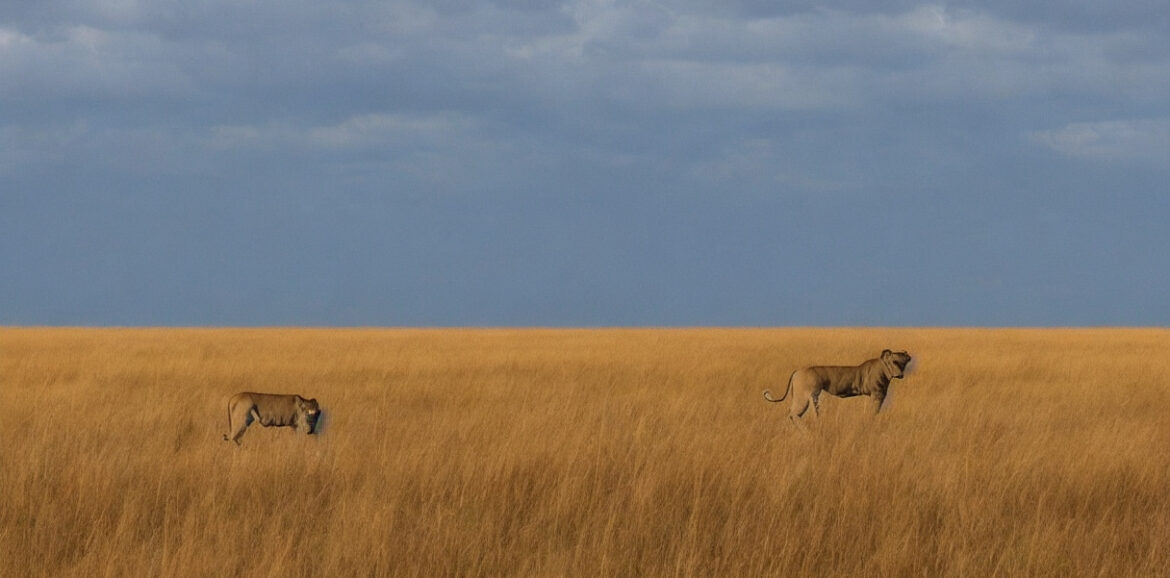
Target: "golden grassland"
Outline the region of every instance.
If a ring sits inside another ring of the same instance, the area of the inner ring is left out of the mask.
[[[1170,330],[792,329],[724,330],[270,330],[6,329],[0,339],[0,576],[1157,576],[1170,566]],[[917,369],[895,385],[885,412],[875,417],[865,399],[823,398],[822,415],[802,433],[787,422],[787,404],[766,404],[761,390],[782,391],[790,371],[807,364],[857,364],[887,347],[911,351]],[[316,396],[327,413],[320,436],[302,436],[287,428],[251,427],[238,448],[224,441],[227,397],[241,389]]]

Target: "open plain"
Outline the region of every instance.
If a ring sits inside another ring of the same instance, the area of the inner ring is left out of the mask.
[[[295,329],[1,329],[0,339],[0,576],[1164,576],[1170,562],[1170,331],[1154,329],[1017,330],[973,329],[319,330]],[[893,385],[886,409],[876,418],[865,400],[822,397],[822,415],[800,432],[787,421],[787,404],[768,404],[760,394],[766,387],[779,396],[791,371],[808,364],[855,364],[876,356],[884,348],[905,349],[915,356],[915,370]],[[326,414],[318,437],[252,425],[238,446],[224,442],[228,396],[243,390],[315,396]]]

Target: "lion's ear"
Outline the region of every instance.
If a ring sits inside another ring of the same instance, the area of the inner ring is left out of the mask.
[[[885,357],[890,355],[892,354],[891,350],[887,349],[886,349],[882,351],[881,357]]]

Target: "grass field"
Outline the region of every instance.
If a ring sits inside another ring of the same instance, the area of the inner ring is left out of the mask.
[[[751,330],[113,330],[0,328],[0,576],[1165,576],[1170,562],[1170,332],[1165,330],[801,329]],[[787,404],[767,404],[761,390],[782,391],[790,371],[807,364],[857,364],[887,347],[911,351],[917,369],[895,385],[885,411],[874,418],[865,399],[823,398],[821,416],[802,434],[787,423]],[[227,397],[241,389],[316,396],[327,413],[320,436],[299,436],[286,428],[250,428],[238,448],[224,441]]]

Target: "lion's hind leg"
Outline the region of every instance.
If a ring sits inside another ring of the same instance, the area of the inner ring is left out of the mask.
[[[234,423],[234,429],[224,436],[224,441],[232,441],[240,446],[240,438],[243,436],[247,429],[256,418],[255,416],[256,408],[252,407],[242,415],[238,415],[239,411],[229,417],[229,428]]]
[[[249,420],[245,419],[240,421],[240,423],[236,425],[233,431],[229,432],[231,434],[223,436],[225,441],[231,441],[236,443],[236,445],[240,445],[240,438],[245,434]]]
[[[811,405],[809,396],[799,395],[794,397],[790,409],[790,420],[795,424],[798,419],[802,418]]]

